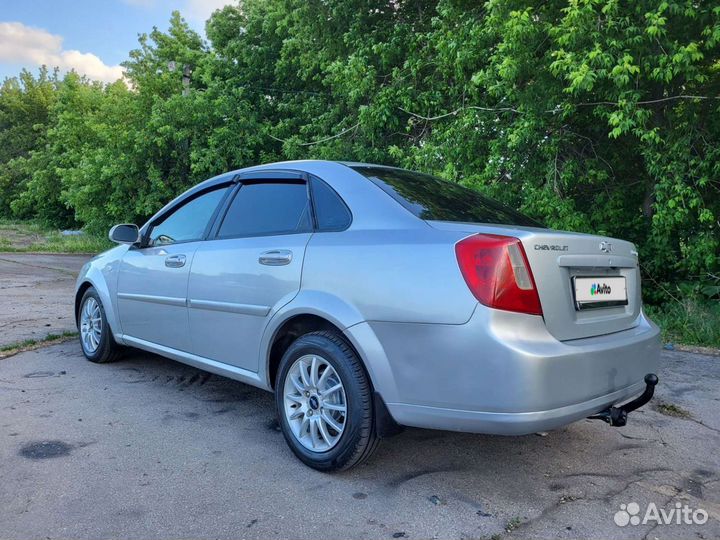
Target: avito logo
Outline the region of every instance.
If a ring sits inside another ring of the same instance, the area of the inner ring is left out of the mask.
[[[596,284],[592,284],[590,292],[591,296],[607,294],[611,294],[611,287],[605,283],[601,284]]]
[[[657,506],[654,502],[649,503],[643,516],[640,505],[636,502],[620,505],[620,510],[615,513],[614,520],[618,526],[623,527],[630,525],[634,526],[654,523],[656,526],[661,524],[668,525],[703,525],[708,521],[709,515],[707,511],[701,508],[693,509],[686,504],[684,505],[680,502],[675,502],[674,507],[666,508]]]

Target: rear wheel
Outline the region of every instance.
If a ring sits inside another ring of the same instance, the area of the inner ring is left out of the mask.
[[[112,333],[108,324],[103,305],[97,292],[94,288],[90,286],[84,294],[80,303],[80,308],[78,314],[78,326],[80,333],[80,340],[84,356],[90,361],[96,363],[107,363],[118,359],[121,353],[121,349],[114,340]]]
[[[330,471],[347,469],[367,459],[377,446],[378,440],[374,432],[371,388],[361,361],[341,336],[331,332],[313,332],[300,337],[287,349],[280,363],[276,385],[276,403],[281,429],[289,446],[298,458],[310,467],[323,471]]]

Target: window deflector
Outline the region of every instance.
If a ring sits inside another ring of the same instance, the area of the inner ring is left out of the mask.
[[[201,237],[193,241],[201,241],[207,239],[209,233],[212,229],[221,211],[225,206],[228,199],[234,190],[229,188],[235,183],[234,179],[207,188],[191,195],[153,219],[143,227],[144,231],[141,239],[141,243],[138,249],[142,249],[150,247],[155,247],[149,243],[151,234],[153,229],[164,222],[168,218],[191,202],[211,192],[224,189],[225,192],[211,215],[209,220]],[[175,243],[186,243],[183,241]]]
[[[309,212],[311,230],[305,232],[316,232],[316,218],[312,200],[310,185],[310,174],[303,171],[280,169],[264,170],[244,172],[236,175],[232,180],[239,185],[233,189],[220,207],[220,211],[206,238],[210,240],[219,240],[228,239],[234,237],[220,237],[219,232],[235,199],[240,193],[244,185],[271,183],[305,184],[308,204],[305,212]],[[286,232],[278,234],[295,234]]]

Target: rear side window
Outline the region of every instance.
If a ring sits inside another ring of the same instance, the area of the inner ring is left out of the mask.
[[[291,183],[269,182],[267,183],[250,183],[242,185],[231,203],[219,229],[218,237],[223,238],[243,236],[257,236],[279,234],[286,234],[311,231],[309,200],[306,183]]]
[[[421,219],[460,222],[486,223],[538,227],[543,227],[540,223],[469,188],[429,175],[397,168],[370,166],[354,166],[353,169],[366,177],[382,189],[408,210]]]
[[[316,218],[319,231],[340,231],[345,229],[350,225],[352,217],[349,210],[337,193],[327,184],[314,177],[311,184]]]

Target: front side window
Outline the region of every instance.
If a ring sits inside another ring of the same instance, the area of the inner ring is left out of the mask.
[[[403,169],[373,166],[354,166],[352,168],[370,180],[417,217],[424,220],[483,223],[537,227],[543,227],[540,223],[473,190],[452,182],[446,181],[433,176]]]
[[[149,244],[153,246],[164,245],[201,240],[210,221],[228,187],[224,187],[206,193],[192,199],[173,212],[150,230],[150,237]]]
[[[311,231],[310,208],[306,183],[259,182],[261,183],[243,183],[230,205],[218,232],[218,238],[287,234]]]

